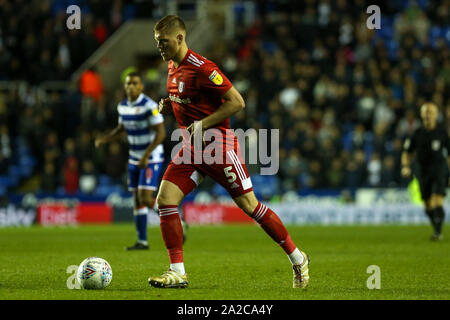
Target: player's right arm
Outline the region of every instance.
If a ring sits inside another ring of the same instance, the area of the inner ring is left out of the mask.
[[[403,151],[401,157],[401,161],[402,165],[401,172],[402,177],[407,178],[409,178],[411,175],[411,158],[412,158],[410,153]]]
[[[411,164],[412,160],[413,152],[415,148],[415,133],[410,137],[406,138],[403,145],[403,151],[401,155],[401,173],[402,177],[406,178],[410,177],[412,173],[411,168]]]
[[[108,133],[102,136],[97,137],[95,140],[95,147],[97,148],[103,144],[106,143],[116,140],[125,130],[125,129],[122,123],[119,123],[116,128],[115,128]]]
[[[240,111],[245,108],[245,104],[244,100],[238,90],[236,90],[233,85],[222,97],[223,103],[217,110],[210,115],[202,119],[203,131],[214,126],[219,123],[220,123],[229,118],[236,113]]]
[[[172,107],[172,106],[169,98],[164,98],[159,101],[158,109],[159,113],[164,114],[162,115],[167,115],[173,112]]]

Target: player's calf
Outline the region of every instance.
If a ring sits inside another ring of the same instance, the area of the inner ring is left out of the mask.
[[[294,273],[293,286],[295,288],[305,288],[309,281],[309,257],[303,252],[298,249],[292,240],[288,232],[279,217],[270,208],[259,202],[252,215],[252,216],[261,226],[266,233],[284,250],[292,264]]]

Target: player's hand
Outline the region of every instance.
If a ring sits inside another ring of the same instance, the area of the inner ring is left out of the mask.
[[[149,157],[149,156],[144,154],[144,156],[139,160],[138,167],[141,169],[146,169],[148,165]]]
[[[401,173],[402,177],[407,178],[409,178],[411,175],[411,171],[410,167],[404,166],[403,168],[402,166]]]
[[[166,99],[161,99],[159,102],[158,109],[159,113],[163,114],[167,114],[171,113],[172,110],[170,100],[169,98],[164,98]]]
[[[105,143],[105,142],[104,138],[100,137],[98,138],[96,138],[94,142],[96,148],[100,147],[101,145]]]
[[[201,135],[202,143],[204,147],[206,144],[204,140],[204,130],[202,125],[202,121],[196,121],[194,122],[186,128],[190,134],[190,138],[191,144],[193,144],[195,147],[194,140],[197,135]]]

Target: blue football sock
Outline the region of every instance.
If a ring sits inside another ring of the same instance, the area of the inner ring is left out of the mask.
[[[144,214],[139,214],[134,216],[135,225],[137,233],[138,241],[139,242],[147,242],[147,215],[146,213]]]

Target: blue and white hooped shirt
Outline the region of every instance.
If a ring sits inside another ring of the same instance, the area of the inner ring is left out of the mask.
[[[149,97],[141,93],[137,99],[130,103],[127,98],[118,104],[118,122],[123,125],[127,132],[127,136],[129,145],[129,163],[137,165],[139,161],[145,152],[146,148],[152,143],[157,133],[153,132],[150,127],[164,122],[164,120],[162,115],[158,112],[158,104]],[[164,161],[164,154],[163,145],[159,144],[152,152],[149,158],[149,163],[158,163]]]

